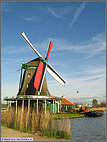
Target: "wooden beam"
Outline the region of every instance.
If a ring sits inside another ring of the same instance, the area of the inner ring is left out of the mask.
[[[45,115],[46,113],[46,98],[45,100]]]
[[[28,100],[28,112],[30,112],[30,97]]]
[[[58,114],[59,112],[59,99],[58,101]]]
[[[11,99],[10,101],[10,109],[11,107]]]
[[[60,102],[60,111],[61,109],[61,100]]]
[[[56,100],[55,102],[55,114],[56,112]]]
[[[37,100],[37,114],[38,112],[38,98]]]
[[[7,106],[9,109],[9,102],[7,100]]]
[[[22,113],[24,113],[24,98],[22,101]]]
[[[53,114],[54,112],[54,98],[53,100]]]
[[[17,99],[16,101],[16,115],[17,113]]]

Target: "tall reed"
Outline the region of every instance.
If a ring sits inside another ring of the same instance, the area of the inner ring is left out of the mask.
[[[50,114],[49,110],[46,110],[46,114],[45,111],[41,108],[39,111],[39,113],[36,112],[36,108],[34,107],[32,107],[28,112],[28,108],[26,106],[22,112],[22,107],[19,107],[18,105],[17,114],[15,108],[10,108],[7,112],[2,114],[2,116],[1,120],[2,124],[6,125],[7,127],[17,129],[23,132],[33,132],[31,133],[40,132],[43,136],[44,132],[47,136],[62,137],[69,137],[70,131],[71,122],[70,119],[57,119],[59,120],[51,119],[50,121]]]
[[[1,121],[2,119],[2,123],[3,123],[10,128],[20,129],[18,130],[22,131],[26,131],[37,132],[39,129],[39,131],[43,131],[48,125],[48,124],[50,117],[50,113],[48,112],[47,111],[46,115],[42,109],[38,114],[35,109],[35,108],[30,109],[30,111],[28,111],[27,107],[24,108],[24,112],[22,112],[22,108],[20,107],[18,107],[18,110],[16,114],[15,108],[11,108],[5,113],[3,113],[2,117]]]

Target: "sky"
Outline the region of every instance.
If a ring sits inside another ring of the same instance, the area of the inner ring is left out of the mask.
[[[37,56],[33,50],[29,46],[21,36],[22,31],[23,33],[24,31],[28,38],[37,50],[43,57],[45,59],[49,44],[50,39],[53,44],[49,59],[49,63],[60,75],[66,81],[66,85],[64,87],[57,82],[52,76],[46,73],[48,88],[51,94],[55,96],[63,96],[74,103],[75,102],[87,102],[91,103],[93,99],[97,99],[99,103],[106,100],[106,59],[105,20],[105,2],[88,2],[84,1],[76,2],[27,2],[2,2],[1,5],[1,69],[1,100],[6,96],[11,97],[17,95],[19,87],[20,73],[16,70],[20,69],[22,61],[27,62],[33,59],[37,58]],[[79,91],[79,93],[76,92]]]

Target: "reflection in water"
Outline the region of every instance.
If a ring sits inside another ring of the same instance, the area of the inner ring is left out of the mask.
[[[50,130],[64,131],[65,132],[70,133],[71,129],[71,119],[50,119],[49,126],[48,126]]]

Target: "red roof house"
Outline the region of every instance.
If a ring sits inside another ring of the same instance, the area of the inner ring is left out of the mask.
[[[61,104],[64,105],[75,105],[66,99],[64,97],[62,101],[61,99]]]

